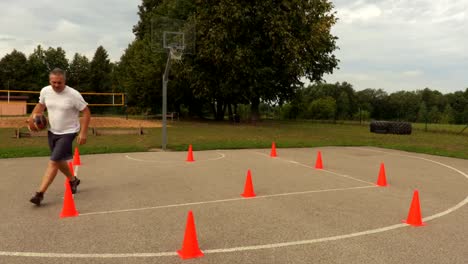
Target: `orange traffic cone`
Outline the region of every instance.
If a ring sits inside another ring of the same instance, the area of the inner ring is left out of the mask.
[[[277,157],[276,149],[276,145],[274,141],[272,144],[270,156],[273,157]]]
[[[249,198],[257,196],[255,195],[253,186],[252,181],[251,173],[250,168],[247,173],[247,175],[244,189],[244,193],[242,194],[241,195],[246,198]]]
[[[81,164],[79,152],[78,147],[75,147],[75,150],[73,158],[73,165],[77,166],[81,166]]]
[[[322,152],[318,151],[317,158],[316,162],[315,169],[323,169],[323,165],[322,160],[321,153]]]
[[[74,171],[73,164],[74,163],[70,162],[67,164],[69,165],[69,169],[72,175],[72,176],[76,176]]]
[[[378,186],[382,187],[386,187],[387,185],[386,178],[385,167],[383,161],[380,166],[380,169],[377,183],[375,184]]]
[[[65,190],[64,201],[62,211],[60,215],[60,218],[70,217],[74,217],[79,215],[78,211],[76,209],[71,189],[68,178],[65,181]]]
[[[187,158],[187,160],[185,161],[190,162],[194,162],[193,153],[192,145],[189,145],[188,153]]]
[[[421,209],[420,210],[419,195],[418,190],[415,190],[414,192],[412,201],[408,216],[406,220],[402,221],[406,223],[413,226],[422,226],[426,224],[422,222]]]
[[[197,258],[200,257],[204,256],[203,252],[199,249],[197,238],[195,225],[192,211],[189,211],[187,220],[186,227],[182,249],[177,251],[178,255],[183,259]]]

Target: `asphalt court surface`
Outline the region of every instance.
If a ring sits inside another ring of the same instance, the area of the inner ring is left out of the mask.
[[[268,149],[201,151],[194,148],[195,163],[187,163],[185,152],[163,152],[89,155],[81,156],[82,165],[77,172],[82,182],[74,200],[80,216],[60,220],[59,215],[62,208],[64,179],[60,173],[46,194],[43,206],[35,208],[28,200],[40,182],[48,157],[0,160],[0,204],[2,211],[0,222],[0,263],[290,263],[467,263],[468,221],[468,161],[464,160],[369,147],[333,147],[294,149],[277,149],[278,158],[270,158]],[[199,259],[181,260],[175,253],[181,249],[188,210],[194,213],[199,245],[205,256]],[[407,217],[414,189],[419,191],[423,219],[428,225],[414,228],[400,222]],[[242,197],[247,169],[251,169],[256,198],[246,199]],[[381,161],[385,163],[388,187],[375,187]],[[318,149],[322,154],[324,170],[313,169]]]

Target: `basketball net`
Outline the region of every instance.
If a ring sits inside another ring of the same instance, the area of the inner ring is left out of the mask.
[[[176,63],[180,63],[182,59],[183,52],[183,48],[181,48],[176,46],[169,48],[171,59],[173,59]]]

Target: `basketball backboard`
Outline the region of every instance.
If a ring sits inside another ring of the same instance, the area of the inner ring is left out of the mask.
[[[195,23],[191,21],[187,20],[182,20],[170,18],[162,16],[157,16],[152,19],[151,32],[151,41],[152,47],[155,52],[162,53],[167,53],[168,49],[175,48],[182,50],[184,54],[194,54],[196,50],[195,49],[196,34],[195,29]]]

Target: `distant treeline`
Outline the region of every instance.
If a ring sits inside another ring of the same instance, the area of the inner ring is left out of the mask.
[[[414,122],[440,123],[457,124],[464,124],[468,123],[468,88],[463,91],[458,91],[453,93],[443,94],[436,90],[432,90],[428,88],[414,91],[400,91],[389,94],[381,89],[374,89],[370,88],[359,91],[355,91],[351,84],[344,82],[332,84],[321,83],[312,85],[298,91],[294,99],[281,107],[281,117],[288,119],[294,119],[298,118],[309,119],[348,120],[368,120],[372,119],[395,120]]]
[[[389,94],[381,89],[368,88],[364,90],[356,91],[350,83],[344,82],[334,84],[318,83],[305,87],[296,89],[290,100],[282,102],[277,101],[261,102],[259,109],[262,115],[268,113],[274,118],[291,119],[338,120],[364,120],[377,119],[435,123],[464,124],[468,123],[468,90],[445,94],[438,91],[427,88],[415,91],[400,91]],[[67,84],[83,92],[131,92],[134,88],[121,85],[121,76],[117,75],[119,64],[109,62],[107,51],[102,47],[98,47],[92,59],[78,53],[74,55],[72,60],[68,61],[64,50],[60,48],[49,48],[45,50],[39,45],[33,53],[28,56],[15,50],[0,59],[0,89],[38,91],[48,83],[48,73],[50,68],[59,67],[67,70]],[[169,111],[176,111],[183,115],[196,116],[204,118],[213,118],[212,105],[202,100],[191,100],[192,94],[178,94],[176,98],[169,98]],[[159,92],[144,100],[130,100],[129,108],[130,114],[138,114],[152,112],[159,112],[161,99]],[[249,118],[250,109],[247,104],[222,105],[224,116],[234,119],[234,111],[229,115],[227,109],[233,109],[245,119]],[[160,83],[154,83],[155,86],[160,88]]]
[[[111,92],[114,85],[112,71],[116,64],[110,62],[107,51],[102,46],[98,47],[91,61],[86,56],[76,53],[71,61],[67,59],[65,50],[59,47],[55,48],[50,47],[46,49],[39,45],[28,57],[20,51],[14,50],[0,59],[0,89],[7,90],[20,90],[37,91],[48,84],[48,74],[52,69],[57,67],[67,71],[67,84],[83,92]]]

